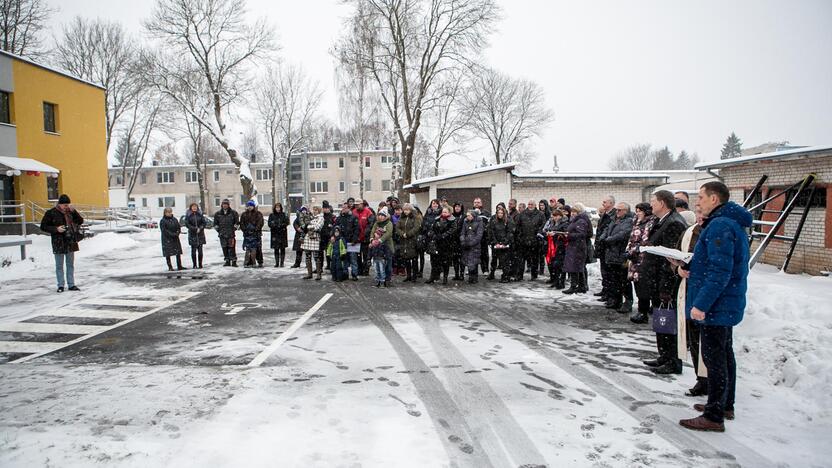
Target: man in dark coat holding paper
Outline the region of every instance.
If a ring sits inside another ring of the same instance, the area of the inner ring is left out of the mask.
[[[675,200],[672,193],[666,190],[662,190],[655,193],[651,198],[651,205],[656,221],[652,228],[646,245],[653,246],[659,246],[675,249],[687,226],[683,218],[675,210]],[[676,278],[670,263],[662,256],[647,254],[642,261],[640,281],[647,281],[651,298],[651,306],[653,310],[659,308],[675,310]],[[645,361],[645,365],[649,366],[658,374],[682,374],[682,363],[677,354],[676,334],[656,333],[657,346],[659,355],[658,359]]]

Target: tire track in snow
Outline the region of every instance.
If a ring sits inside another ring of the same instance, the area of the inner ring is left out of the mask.
[[[642,419],[643,406],[633,406],[633,401],[650,401],[656,398],[655,392],[626,374],[608,372],[598,369],[594,371],[584,367],[561,352],[553,348],[554,344],[549,343],[540,337],[520,330],[481,310],[474,310],[473,315],[501,330],[539,354],[623,410],[637,419]],[[773,463],[748,447],[726,434],[721,434],[717,437],[702,438],[702,434],[682,428],[676,420],[672,420],[659,413],[655,433],[679,449],[684,455],[736,462],[749,467],[774,467]],[[567,337],[563,331],[544,322],[539,321],[516,309],[508,310],[492,302],[493,310],[522,321],[539,332],[544,331],[552,336]],[[443,296],[464,310],[469,310],[461,300],[450,295],[443,291],[439,291]]]
[[[370,302],[359,289],[345,287],[339,283],[337,287],[345,297],[354,303],[357,309],[365,311],[373,324],[379,329],[388,341],[409,373],[409,377],[435,426],[437,434],[447,433],[447,437],[440,437],[452,466],[469,466],[477,468],[494,467],[495,465],[487,456],[461,411],[442,383],[429,367],[394,328],[390,322],[381,314],[376,312]],[[499,463],[495,466],[505,466]]]

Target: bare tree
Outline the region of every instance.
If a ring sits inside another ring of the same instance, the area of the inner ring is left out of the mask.
[[[466,131],[470,124],[470,114],[463,110],[461,100],[464,83],[463,77],[456,75],[449,75],[449,79],[443,82],[438,88],[438,95],[435,101],[435,105],[425,115],[426,138],[425,142],[429,147],[434,176],[439,175],[440,162],[445,158],[452,155],[459,155],[463,153],[462,145],[467,141]]]
[[[653,166],[653,157],[650,144],[635,144],[618,153],[609,163],[610,170],[627,171],[651,170]]]
[[[137,98],[140,86],[136,71],[137,48],[121,24],[97,19],[92,20],[76,17],[65,27],[57,41],[53,56],[57,66],[78,77],[99,85],[105,88],[106,145],[109,150],[113,132],[123,114],[129,110]]]
[[[412,176],[414,148],[423,112],[432,106],[434,83],[450,70],[475,58],[486,44],[487,37],[499,16],[499,10],[495,0],[349,0],[356,5],[355,14],[367,16],[357,23],[361,25],[358,31],[352,30],[347,33],[361,36],[352,44],[359,49],[348,54],[360,57],[376,82],[386,112],[390,119],[400,146],[402,170],[402,185],[410,184]]]
[[[117,163],[121,168],[128,199],[131,194],[139,175],[139,170],[143,165],[151,144],[153,133],[158,130],[160,118],[163,111],[163,101],[157,93],[143,93],[141,98],[135,102],[131,106],[124,114],[124,125],[120,133],[118,146],[114,155]]]
[[[274,48],[271,31],[262,19],[250,25],[245,20],[245,0],[158,0],[153,14],[144,24],[150,35],[163,43],[165,52],[144,55],[143,62],[147,76],[156,88],[171,98],[196,120],[226,151],[238,170],[243,193],[248,198],[254,198],[258,192],[251,173],[250,161],[238,152],[228,137],[233,134],[227,126],[228,108],[240,99],[250,81],[251,67],[258,58],[263,58]],[[205,96],[199,103],[206,106],[210,116],[207,120],[201,110],[192,108],[183,98],[183,90]]]
[[[359,198],[364,198],[364,151],[367,147],[370,130],[374,123],[378,126],[381,103],[373,75],[365,57],[365,52],[371,49],[371,35],[367,33],[372,29],[372,16],[368,14],[369,6],[367,2],[357,2],[355,14],[349,19],[350,34],[343,36],[333,50],[337,63],[337,71],[336,76],[341,120],[344,127],[348,129],[347,135],[352,147],[358,151],[359,169]]]
[[[294,65],[281,64],[276,67],[270,67],[257,90],[257,108],[267,147],[271,154],[273,176],[272,181],[272,194],[274,201],[279,198],[276,182],[279,164],[283,169],[283,199],[288,207],[289,181],[289,159],[292,153],[307,145],[322,94],[317,82],[311,81],[302,68]]]
[[[54,10],[49,7],[45,0],[0,0],[0,49],[15,54],[32,58],[37,58],[45,53],[40,35]]]
[[[478,136],[489,142],[496,164],[514,161],[513,150],[540,133],[553,119],[552,111],[546,107],[543,89],[536,83],[523,79],[516,79],[491,68],[475,70],[472,84],[465,96],[465,106],[469,115],[470,129]]]

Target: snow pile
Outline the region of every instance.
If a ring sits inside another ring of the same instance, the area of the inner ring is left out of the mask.
[[[832,384],[832,312],[829,307],[832,302],[832,278],[785,274],[768,265],[757,265],[750,274],[745,319],[735,330],[735,350],[740,368],[739,374],[751,381],[759,380],[760,394],[767,394],[776,389],[792,393],[802,401],[797,406],[805,412],[820,419],[832,415],[832,404],[828,397]]]

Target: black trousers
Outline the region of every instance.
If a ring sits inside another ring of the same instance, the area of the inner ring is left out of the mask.
[[[202,268],[203,258],[203,248],[202,244],[197,246],[191,246],[191,256],[194,269],[198,266]]]
[[[537,245],[534,244],[529,246],[522,246],[522,255],[523,261],[519,269],[519,277],[522,279],[527,264],[533,279],[537,278],[539,269],[539,250]]]
[[[369,241],[361,242],[359,258],[358,261],[359,266],[360,274],[365,276],[369,274],[371,261],[372,261],[368,254],[369,250]]]
[[[303,251],[301,250],[295,250],[295,260],[293,266],[298,267],[300,267],[303,256]]]
[[[601,282],[602,288],[602,292],[606,294],[610,294],[611,280],[612,282],[611,273],[611,265],[606,265],[604,251],[602,250],[598,255],[598,259],[600,263]]]
[[[436,280],[440,278],[440,274],[447,278],[450,268],[451,260],[448,255],[440,254],[436,254],[434,255],[430,255],[430,260],[431,274],[430,279]]]
[[[236,237],[226,237],[220,236],[219,238],[223,253],[224,259],[226,261],[237,261],[236,246]]]
[[[699,351],[700,346],[701,326],[700,322],[692,320],[686,320],[687,343],[691,354],[695,374],[699,367],[700,358]],[[700,381],[707,386],[707,377],[699,377],[697,374],[696,379],[698,383]]]
[[[489,246],[487,242],[481,242],[480,264],[482,267],[484,272],[488,271],[489,263]]]
[[[629,283],[627,279],[627,270],[625,266],[614,264],[606,265],[607,273],[607,292],[609,298],[617,302],[622,300],[622,298],[625,294],[625,286],[629,286]],[[632,294],[630,291],[630,298],[632,298]]]
[[[659,361],[663,364],[670,362],[674,362],[681,366],[681,361],[678,357],[677,352],[677,336],[674,334],[666,334],[656,333],[656,338],[657,348],[659,355]],[[667,307],[667,303],[662,303],[659,299],[655,297],[651,299],[651,308]],[[675,303],[671,303],[671,305],[675,307]]]
[[[732,327],[701,325],[702,359],[708,370],[708,400],[704,412],[704,416],[711,421],[720,423],[724,421],[724,411],[729,410],[734,410],[736,385],[736,363],[733,350]]]

